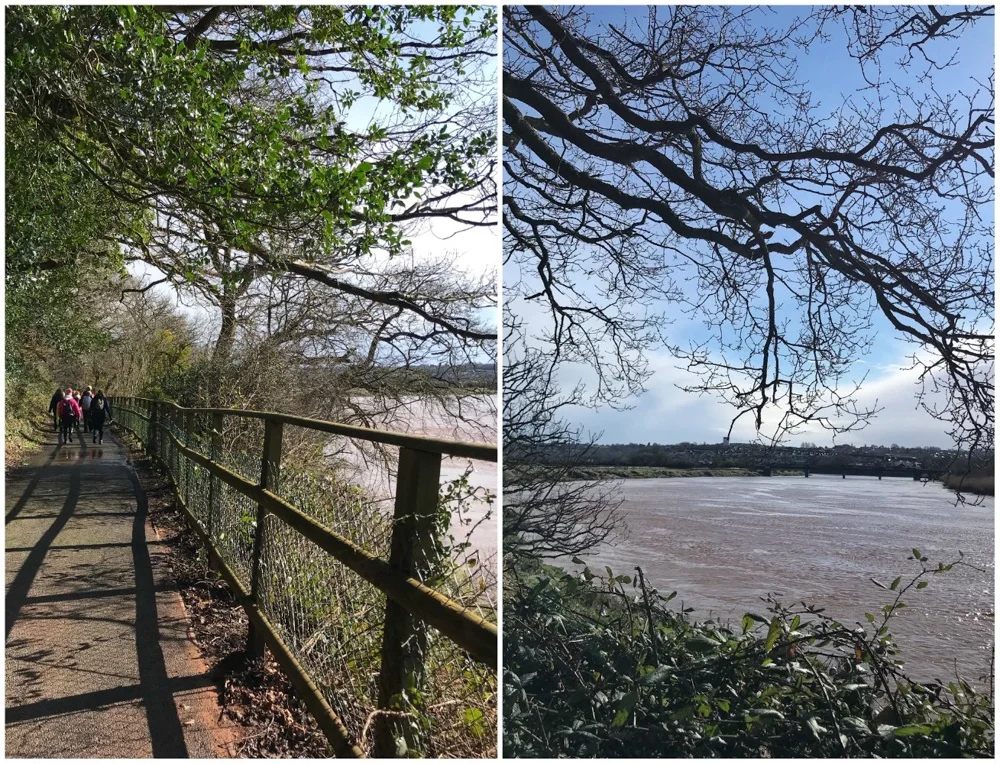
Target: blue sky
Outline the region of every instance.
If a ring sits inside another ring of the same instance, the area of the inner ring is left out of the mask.
[[[600,435],[601,442],[675,442],[679,441],[718,442],[727,431],[735,410],[710,398],[684,393],[675,386],[692,380],[664,350],[649,353],[650,369],[654,372],[646,386],[648,391],[630,402],[633,408],[622,412],[608,408],[573,410],[572,419],[586,430]],[[835,443],[898,443],[902,445],[951,445],[941,425],[916,407],[916,374],[904,370],[917,347],[900,339],[881,315],[875,315],[873,338],[864,356],[857,359],[853,372],[856,380],[868,374],[859,400],[863,403],[877,401],[885,410],[865,430],[839,436]],[[798,78],[808,83],[814,99],[828,112],[850,101],[857,103],[871,98],[857,63],[847,55],[840,29],[830,26],[831,40],[813,45],[798,61]],[[934,80],[941,93],[967,86],[972,75],[981,83],[990,83],[994,52],[992,20],[964,30],[960,50],[952,68],[935,74]],[[592,25],[610,22],[621,28],[627,18],[637,23],[636,37],[643,35],[647,11],[645,7],[588,7]],[[671,316],[670,339],[681,344],[707,338],[701,321],[692,321],[671,305],[660,306]],[[766,24],[781,28],[805,9],[781,5],[761,17]],[[579,380],[586,382],[594,376],[583,365],[565,366],[559,377],[566,389]],[[829,433],[818,429],[807,429],[789,441],[792,445],[805,440],[827,445],[833,442]],[[885,68],[881,76],[900,84],[919,87],[912,72]],[[734,429],[733,440],[752,440],[754,433],[750,417],[744,417]],[[883,60],[892,62],[900,56],[893,54]]]

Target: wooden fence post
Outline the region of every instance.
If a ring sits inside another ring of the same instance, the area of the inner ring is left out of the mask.
[[[176,420],[174,411],[172,407],[166,405],[161,406],[160,421],[166,425],[160,427],[161,433],[160,446],[162,446],[162,452],[166,456],[167,466],[167,471],[174,485],[178,485],[176,474],[175,464],[177,453],[174,442],[170,437],[176,431]]]
[[[151,402],[149,423],[146,447],[147,452],[154,457],[158,455],[158,406],[155,400]]]
[[[212,427],[210,447],[210,458],[213,463],[217,461],[222,443],[223,419],[224,415],[220,413],[212,413]],[[214,511],[216,499],[220,499],[220,481],[218,477],[210,473],[209,482],[209,494],[207,528],[209,538],[214,540],[213,532],[214,526]]]
[[[260,485],[264,489],[276,493],[280,475],[283,423],[279,420],[266,419],[265,426]],[[251,600],[259,609],[258,601],[260,586],[264,523],[267,512],[264,506],[259,504],[253,542],[251,578]],[[252,659],[263,656],[265,645],[263,634],[259,633],[251,621],[248,638],[247,653]]]
[[[185,492],[184,502],[189,512],[194,513],[190,503],[191,490],[190,485],[193,472],[193,464],[190,459],[185,458],[184,480]],[[188,448],[192,448],[194,432],[194,413],[190,411],[184,411],[182,414],[184,426],[185,444]]]
[[[427,626],[396,602],[388,599],[385,613],[379,689],[378,707],[391,713],[377,715],[374,725],[373,757],[415,756],[423,753],[423,725],[413,714],[422,711],[411,691],[422,689],[428,640]],[[441,454],[400,447],[392,536],[389,562],[395,568],[420,580],[427,580],[439,563],[436,523],[439,493]]]

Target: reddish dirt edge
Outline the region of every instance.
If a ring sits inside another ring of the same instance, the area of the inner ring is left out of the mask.
[[[129,459],[148,498],[149,520],[161,538],[168,555],[172,579],[183,600],[188,620],[189,635],[222,688],[220,699],[223,714],[238,725],[233,746],[239,758],[323,758],[333,755],[328,742],[268,650],[262,661],[248,661],[244,652],[248,627],[247,615],[234,599],[225,581],[209,567],[200,539],[189,526],[183,512],[177,505],[172,487],[147,455],[135,447],[132,439],[123,432],[122,440],[129,448]]]

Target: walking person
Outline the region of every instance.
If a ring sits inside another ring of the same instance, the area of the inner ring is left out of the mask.
[[[58,407],[64,396],[62,389],[57,389],[50,401],[49,412],[52,416],[53,421],[54,431],[59,432],[59,418]]]
[[[90,411],[90,427],[93,437],[93,443],[98,444],[103,443],[103,431],[106,420],[110,420],[111,416],[111,404],[102,391],[98,390],[91,404]]]
[[[90,411],[93,399],[92,387],[88,385],[85,391],[80,398],[80,406],[82,411],[82,415],[84,430],[84,434],[90,431]]]
[[[66,395],[59,405],[60,436],[60,443],[68,443],[72,438],[79,421],[82,417],[82,411],[79,404],[72,394],[72,389],[68,387]]]

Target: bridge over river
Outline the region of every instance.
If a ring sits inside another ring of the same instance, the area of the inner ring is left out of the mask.
[[[829,465],[814,465],[807,462],[779,462],[757,467],[762,476],[771,476],[777,473],[802,472],[806,478],[812,475],[839,475],[844,478],[848,476],[864,476],[875,477],[880,480],[884,477],[903,478],[911,478],[916,481],[926,481],[939,479],[945,474],[944,470],[925,469],[920,467],[898,467],[875,465],[844,464],[839,466]]]

